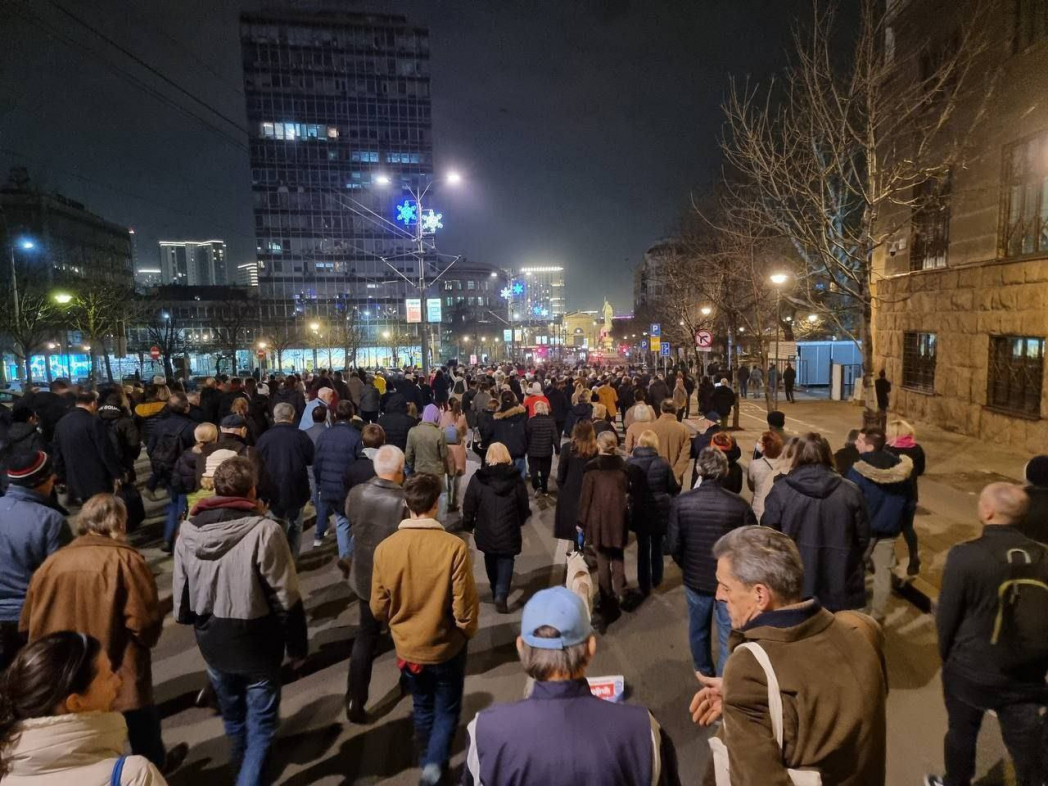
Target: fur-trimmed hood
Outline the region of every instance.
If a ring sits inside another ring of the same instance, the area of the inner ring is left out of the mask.
[[[522,415],[526,414],[527,410],[524,406],[518,405],[504,411],[499,411],[494,414],[494,419],[499,420],[513,417],[518,415]]]
[[[895,456],[885,451],[878,451],[872,453],[862,454],[859,460],[854,463],[852,467],[857,473],[872,482],[882,485],[886,485],[908,481],[913,471],[913,461],[907,456]]]

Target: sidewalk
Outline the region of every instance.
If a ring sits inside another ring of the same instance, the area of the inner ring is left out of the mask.
[[[985,485],[995,481],[1022,482],[1024,465],[1031,456],[1006,445],[994,445],[912,420],[918,442],[926,452],[927,468],[919,483],[919,499],[915,527],[920,544],[921,572],[906,589],[912,600],[923,606],[933,606],[937,600],[946,556],[951,546],[978,536],[981,530],[976,511],[977,496]],[[780,399],[779,407],[786,415],[787,433],[821,432],[835,450],[842,446],[849,430],[861,427],[862,411],[858,405],[798,393],[796,404]],[[748,399],[743,402],[740,412],[740,431],[733,432],[742,449],[742,461],[747,464],[755,442],[766,426],[764,400]],[[900,537],[897,548],[900,564],[900,579],[907,558],[905,545]],[[694,417],[690,419],[692,427],[699,418]]]

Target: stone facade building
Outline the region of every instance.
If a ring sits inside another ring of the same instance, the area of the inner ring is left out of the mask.
[[[875,373],[883,368],[893,383],[892,412],[970,435],[1000,441],[1040,454],[1048,438],[1048,398],[1045,394],[1044,356],[1048,325],[1048,102],[1048,3],[1043,0],[995,0],[985,29],[989,39],[984,72],[996,74],[987,114],[971,135],[972,154],[964,167],[952,172],[933,200],[926,200],[878,251],[875,260],[876,308],[874,318]],[[895,53],[929,50],[957,24],[956,4],[934,0],[895,0],[888,35]],[[956,118],[957,123],[972,122],[962,111]]]

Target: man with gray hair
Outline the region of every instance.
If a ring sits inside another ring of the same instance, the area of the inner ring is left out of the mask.
[[[314,445],[310,436],[295,425],[296,412],[291,404],[282,401],[273,408],[274,426],[261,435],[256,446],[266,477],[262,485],[270,490],[270,514],[284,526],[293,558],[297,558],[302,534],[301,517],[302,509],[310,497],[309,469],[314,459]]]
[[[699,677],[704,687],[693,699],[691,709],[695,721],[705,726],[723,714],[723,728],[710,742],[713,751],[703,784],[712,786],[730,770],[731,783],[790,784],[789,770],[815,770],[823,783],[850,786],[884,786],[886,775],[886,703],[887,683],[883,658],[883,637],[879,626],[868,616],[851,610],[834,614],[822,608],[816,599],[802,599],[804,567],[797,547],[788,536],[766,527],[748,526],[727,532],[715,545],[718,602],[725,602],[733,630],[731,637],[732,653],[722,679]],[[771,699],[777,694],[782,700],[776,711]]]
[[[726,608],[723,603],[717,601],[716,562],[712,555],[712,548],[719,538],[733,529],[757,523],[749,503],[721,485],[729,472],[727,458],[719,449],[706,448],[699,453],[696,464],[701,481],[696,488],[677,496],[670,509],[665,549],[682,569],[689,619],[689,640],[695,671],[706,676],[721,675],[728,657],[728,637],[731,630]],[[713,617],[716,616],[720,656],[715,670],[711,654],[710,629]]]
[[[1020,530],[1029,506],[1028,494],[1019,485],[993,482],[983,489],[978,502],[978,514],[984,530],[979,538],[952,547],[947,556],[936,618],[943,670],[942,681],[948,724],[944,747],[945,777],[927,775],[926,786],[969,784],[974,776],[978,735],[984,713],[993,710],[996,714],[1020,784],[1043,784],[1048,774],[1048,757],[1044,710],[1048,702],[1048,622],[1048,547],[1026,537]]]
[[[397,531],[399,525],[408,515],[403,488],[405,456],[402,450],[394,445],[384,445],[376,450],[372,460],[376,476],[353,487],[347,496],[346,512],[354,542],[350,570],[350,585],[359,599],[360,624],[353,643],[345,702],[347,717],[351,723],[367,723],[366,707],[375,652],[382,626],[376,621],[370,609],[373,564],[375,548],[386,538]],[[366,427],[380,430],[378,426]]]

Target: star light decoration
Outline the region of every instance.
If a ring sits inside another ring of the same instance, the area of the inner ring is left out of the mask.
[[[417,223],[418,218],[417,213],[417,204],[410,201],[405,201],[397,206],[397,221],[401,222],[406,225]]]
[[[436,232],[436,230],[443,228],[442,219],[442,214],[430,209],[423,212],[422,217],[422,223],[424,232],[431,234]]]

